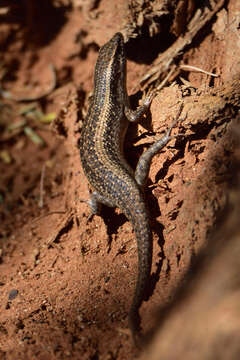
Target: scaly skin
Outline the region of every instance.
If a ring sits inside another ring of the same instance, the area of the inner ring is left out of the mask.
[[[116,33],[112,39],[101,48],[99,54],[95,69],[94,84],[94,91],[91,104],[86,118],[84,122],[79,143],[81,160],[86,177],[94,191],[89,202],[93,213],[97,213],[98,203],[120,208],[132,224],[136,235],[138,248],[138,274],[136,287],[129,315],[129,325],[135,338],[140,326],[139,309],[144,298],[147,283],[150,276],[152,261],[152,234],[150,229],[148,211],[146,206],[142,189],[147,177],[151,159],[171,138],[170,129],[164,137],[155,143],[140,157],[135,174],[123,157],[123,143],[129,120],[133,122],[138,120],[148,108],[153,96],[148,96],[137,110],[133,111],[129,108],[129,102],[126,87],[126,60],[122,33]]]

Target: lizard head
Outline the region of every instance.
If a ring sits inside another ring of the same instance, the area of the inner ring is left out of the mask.
[[[95,81],[98,81],[98,79],[106,79],[107,83],[111,83],[115,88],[119,85],[125,86],[124,85],[126,73],[126,61],[124,45],[124,39],[122,33],[118,32],[104,45],[100,49],[95,69]]]

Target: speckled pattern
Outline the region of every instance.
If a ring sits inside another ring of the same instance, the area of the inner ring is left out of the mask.
[[[87,117],[84,122],[79,143],[81,160],[84,171],[89,182],[94,191],[91,196],[90,205],[94,214],[97,212],[97,203],[103,203],[109,206],[120,208],[132,224],[136,235],[138,247],[138,277],[134,296],[129,315],[129,325],[134,335],[140,328],[139,308],[144,298],[147,282],[150,276],[152,261],[152,236],[149,223],[149,217],[142,190],[147,174],[144,168],[149,169],[149,163],[153,155],[170,140],[169,133],[164,137],[164,143],[158,140],[158,148],[148,149],[148,160],[142,156],[138,163],[135,177],[133,171],[127,163],[123,156],[123,142],[129,121],[137,121],[148,108],[153,97],[149,95],[135,112],[130,109],[126,87],[126,59],[124,49],[124,41],[121,33],[116,33],[112,39],[101,48],[95,69],[94,90],[92,101]],[[141,176],[141,168],[145,175]]]

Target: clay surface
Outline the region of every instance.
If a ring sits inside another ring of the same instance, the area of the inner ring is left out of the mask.
[[[54,65],[56,80],[55,88],[50,94],[36,101],[34,112],[25,108],[34,102],[16,101],[2,97],[0,105],[0,333],[0,359],[45,359],[100,359],[133,359],[140,355],[131,340],[127,326],[127,316],[135,285],[137,270],[137,250],[135,238],[131,225],[118,209],[102,208],[102,217],[96,216],[88,222],[89,210],[86,203],[79,201],[88,199],[88,184],[82,171],[77,144],[88,103],[87,98],[93,87],[93,72],[99,48],[115,33],[126,26],[126,16],[129,6],[127,1],[98,1],[89,2],[73,1],[43,1],[40,8],[32,1],[6,6],[0,26],[1,74],[3,89],[16,97],[41,94],[52,85],[52,71],[50,65]],[[238,0],[230,0],[204,29],[183,56],[183,62],[219,74],[218,79],[200,72],[183,72],[179,75],[188,82],[183,83],[178,76],[175,83],[164,88],[153,100],[149,116],[138,125],[130,125],[125,145],[127,161],[134,167],[141,153],[170,126],[179,108],[183,104],[182,118],[187,115],[173,130],[173,136],[183,132],[184,137],[174,138],[153,160],[146,189],[146,200],[150,209],[153,234],[153,266],[148,299],[141,307],[143,334],[148,334],[156,325],[156,312],[171,302],[179,285],[183,283],[196,257],[207,244],[208,235],[226,204],[233,145],[231,138],[226,138],[228,127],[239,106],[238,84],[240,40]],[[128,60],[128,73],[127,86],[133,107],[137,105],[139,81],[149,69],[158,49],[152,39],[143,49],[140,41],[131,41],[127,48]],[[44,144],[38,144],[26,134],[26,125],[36,132]],[[52,114],[53,121],[38,115],[37,110],[44,114]],[[15,129],[9,130],[13,124]]]

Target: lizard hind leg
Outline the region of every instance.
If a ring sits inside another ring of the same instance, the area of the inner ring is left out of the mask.
[[[109,207],[114,207],[115,205],[110,201],[96,191],[95,191],[90,194],[90,199],[88,200],[79,200],[82,202],[87,203],[90,209],[90,213],[87,219],[87,222],[91,221],[94,215],[99,215],[100,213],[101,208],[101,204],[103,204]]]
[[[174,136],[170,136],[171,127],[164,136],[151,145],[140,157],[135,171],[135,179],[139,186],[142,187],[145,185],[148,176],[152,158],[156,154],[172,139],[174,138]]]
[[[183,136],[185,135],[181,134],[171,136],[171,132],[172,130],[175,126],[178,121],[182,121],[185,120],[186,116],[182,119],[179,120],[180,115],[183,107],[182,103],[175,118],[168,130],[166,131],[165,135],[151,145],[140,157],[136,167],[135,174],[135,179],[139,186],[142,187],[145,185],[148,176],[152,158],[156,154],[167,145],[169,141],[177,137]]]

